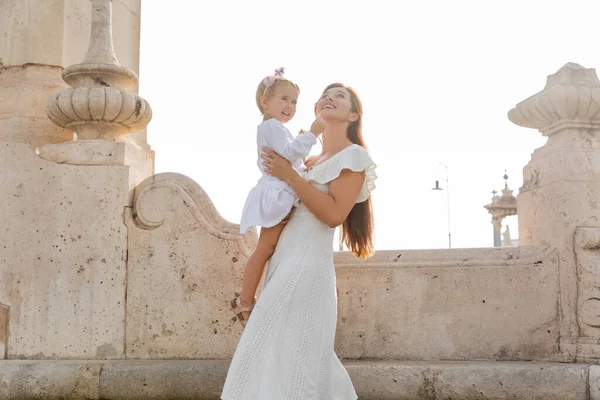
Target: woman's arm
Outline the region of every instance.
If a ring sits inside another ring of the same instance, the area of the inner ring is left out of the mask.
[[[285,159],[269,149],[263,148],[264,153],[263,158],[266,172],[288,183],[306,206],[317,218],[333,228],[342,224],[354,205],[365,179],[365,171],[355,172],[344,168],[337,178],[330,183],[328,194],[318,190],[300,176]]]

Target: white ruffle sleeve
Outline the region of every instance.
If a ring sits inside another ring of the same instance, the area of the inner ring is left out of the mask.
[[[376,165],[367,151],[362,147],[358,145],[351,145],[333,156],[333,157],[323,163],[316,166],[307,173],[306,179],[324,185],[334,180],[341,174],[342,170],[347,169],[356,172],[364,171],[366,175],[365,180],[358,197],[355,203],[360,203],[366,201],[370,195],[371,191],[375,189],[375,180],[378,178],[375,171]]]

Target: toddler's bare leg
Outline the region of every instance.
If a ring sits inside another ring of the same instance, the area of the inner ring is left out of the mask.
[[[258,285],[267,262],[274,252],[281,233],[285,224],[285,220],[273,227],[267,228],[261,228],[258,244],[252,256],[249,258],[244,271],[242,289],[240,295],[241,304],[245,306],[253,304]],[[242,315],[247,319],[248,315]]]

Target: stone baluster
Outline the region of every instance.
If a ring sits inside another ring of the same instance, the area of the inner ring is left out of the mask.
[[[588,69],[574,63],[568,63],[554,74],[548,76],[545,89],[518,104],[508,114],[509,119],[517,125],[537,129],[548,138],[547,143],[533,153],[530,161],[523,171],[523,186],[518,197],[519,235],[520,244],[524,245],[545,242],[557,247],[560,255],[559,269],[560,295],[559,309],[560,327],[560,352],[566,361],[594,362],[600,359],[600,230],[600,82],[594,69]]]

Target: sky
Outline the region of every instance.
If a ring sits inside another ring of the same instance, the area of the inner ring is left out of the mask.
[[[327,84],[339,81],[357,90],[363,104],[363,135],[377,167],[377,187],[373,194],[376,250],[448,248],[448,232],[452,234],[452,247],[490,247],[494,244],[491,217],[483,207],[491,201],[492,190],[502,191],[506,169],[509,187],[517,194],[522,182],[522,171],[533,151],[547,141],[538,131],[517,126],[508,121],[507,112],[521,101],[543,89],[547,77],[568,62],[576,62],[588,68],[600,67],[598,16],[600,9],[599,1],[507,0],[500,2],[473,0],[400,1],[308,0],[299,1],[231,0],[226,2],[172,0],[168,2],[142,1],[140,93],[153,107],[153,118],[148,127],[148,140],[156,155],[156,172],[178,172],[195,180],[208,194],[222,217],[237,224],[248,192],[260,177],[256,162],[256,127],[262,120],[254,99],[257,83],[276,68],[286,67],[286,76],[301,87],[296,116],[287,124],[291,132],[309,128],[313,118],[313,105]],[[507,218],[513,240],[518,237],[517,216]],[[437,179],[444,191],[431,191]],[[321,147],[318,143],[311,153],[318,154]]]

